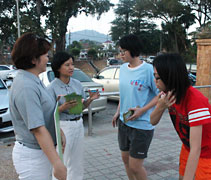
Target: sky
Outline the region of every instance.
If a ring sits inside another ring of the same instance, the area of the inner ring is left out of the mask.
[[[97,16],[93,16],[91,15],[87,16],[84,14],[78,15],[75,19],[75,17],[70,18],[67,29],[69,31],[67,32],[72,32],[79,31],[87,29],[90,30],[94,30],[101,33],[108,35],[111,28],[111,22],[115,19],[115,15],[114,11],[115,7],[114,5],[107,13],[102,14],[100,19],[98,20],[97,21]],[[197,26],[196,24],[192,26],[191,27],[188,31],[189,33],[192,31],[194,31]],[[110,0],[111,3],[116,4],[120,1],[118,0]],[[157,20],[157,24],[160,29],[161,24],[161,20]]]
[[[111,26],[110,22],[114,20],[115,19],[115,15],[114,11],[115,5],[114,7],[110,9],[107,13],[102,14],[100,19],[98,20],[97,21],[97,16],[93,16],[91,15],[87,16],[83,14],[79,15],[75,18],[74,17],[69,20],[68,27],[67,26],[68,31],[69,31],[73,32],[87,29],[90,30],[94,30],[101,33],[108,35],[106,34],[110,34],[109,33]],[[111,3],[116,4],[120,1],[118,0],[110,0]]]

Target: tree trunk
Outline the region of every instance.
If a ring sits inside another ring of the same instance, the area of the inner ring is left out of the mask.
[[[178,54],[179,51],[178,46],[178,42],[176,32],[174,32],[174,36],[175,46],[174,48],[176,53],[177,52]]]
[[[66,36],[66,34],[64,33],[65,34],[60,34],[60,38],[59,36],[58,39],[56,41],[56,52],[63,51],[65,51],[66,38],[65,40]]]

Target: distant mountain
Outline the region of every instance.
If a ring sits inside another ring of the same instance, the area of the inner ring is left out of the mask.
[[[82,39],[86,39],[102,43],[108,40],[111,40],[111,37],[107,35],[103,34],[93,30],[84,30],[80,31],[72,32],[70,36],[69,37],[69,33],[66,34],[66,45],[68,45],[74,41],[80,41]]]

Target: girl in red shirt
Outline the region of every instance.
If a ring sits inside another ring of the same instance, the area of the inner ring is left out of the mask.
[[[151,114],[151,121],[152,125],[156,125],[160,120],[162,115],[166,108],[168,108],[171,119],[175,129],[181,140],[183,144],[182,145],[180,156],[179,180],[193,180],[195,177],[195,180],[211,180],[211,106],[207,98],[199,91],[191,86],[190,83],[186,66],[180,55],[176,54],[172,54],[164,54],[157,56],[153,62],[154,70],[155,81],[157,88],[161,91],[158,97],[158,102],[155,109]]]

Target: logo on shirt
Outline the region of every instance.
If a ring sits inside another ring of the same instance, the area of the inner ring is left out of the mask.
[[[144,81],[140,80],[132,80],[130,81],[130,85],[131,85],[138,88],[138,91],[141,91],[142,87],[143,87]]]

